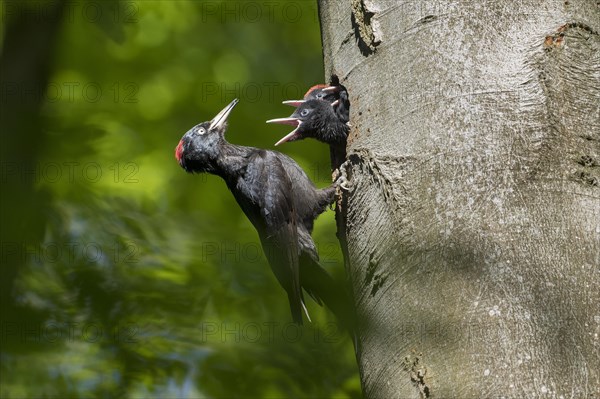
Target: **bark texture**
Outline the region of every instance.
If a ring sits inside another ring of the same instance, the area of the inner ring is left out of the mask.
[[[600,396],[600,41],[600,5],[596,0],[474,1],[319,0],[326,74],[337,73],[350,92],[352,129],[348,145],[349,175],[353,188],[344,199],[338,221],[347,252],[347,266],[360,323],[358,356],[365,398],[464,398],[501,397],[596,398]]]

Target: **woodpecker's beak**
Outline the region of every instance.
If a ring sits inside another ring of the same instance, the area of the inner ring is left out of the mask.
[[[298,119],[293,117],[289,117],[285,118],[281,118],[273,119],[266,121],[266,123],[273,123],[289,125],[298,127],[297,126],[302,122]]]
[[[302,122],[298,118],[289,117],[287,118],[280,118],[268,120],[266,123],[275,123],[288,125],[295,126],[295,129],[291,132],[278,141],[275,145],[276,146],[285,142],[297,140],[296,139],[301,136],[297,132]]]
[[[324,88],[323,87],[322,91],[327,92],[337,92],[341,90],[341,86],[329,86]]]
[[[218,129],[222,128],[226,121],[229,115],[233,109],[239,101],[238,99],[235,99],[217,114],[211,121],[209,128],[209,130]]]
[[[304,100],[285,100],[287,101],[283,101],[282,104],[288,105],[292,106],[297,107],[304,103],[306,101]]]

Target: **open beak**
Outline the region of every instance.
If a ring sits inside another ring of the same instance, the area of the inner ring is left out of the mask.
[[[211,121],[209,128],[210,131],[216,128],[221,128],[226,121],[229,115],[233,109],[239,101],[238,99],[234,99],[231,103],[221,110]]]
[[[275,145],[276,146],[285,142],[294,141],[301,136],[297,132],[302,122],[298,118],[289,117],[287,118],[282,118],[272,119],[265,122],[268,123],[276,123],[281,124],[290,125],[296,128],[291,132],[278,141]]]

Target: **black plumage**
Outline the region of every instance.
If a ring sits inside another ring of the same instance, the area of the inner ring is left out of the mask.
[[[349,122],[350,104],[348,92],[345,86],[340,84],[338,76],[334,74],[331,78],[330,85],[329,87],[337,94],[337,98],[333,98],[334,107],[336,114],[341,121],[349,126]],[[328,100],[325,97],[324,100]]]
[[[307,100],[297,107],[290,117],[273,119],[266,122],[271,123],[288,124],[296,128],[275,144],[278,145],[285,142],[299,140],[307,138],[313,138],[319,141],[329,144],[345,144],[349,130],[349,126],[338,117],[332,104],[323,100]]]
[[[294,130],[278,141],[275,145],[307,138],[313,138],[329,145],[332,165],[332,170],[336,171],[345,160],[347,139],[350,129],[349,117],[350,105],[348,93],[345,87],[340,84],[337,76],[333,74],[330,86],[318,85],[311,88],[305,95],[303,100],[293,100],[283,102],[297,107],[290,117],[267,120],[267,123],[276,123],[294,126]]]
[[[314,221],[334,200],[336,188],[335,184],[323,189],[318,189],[294,160],[279,152],[231,144],[225,140],[226,119],[238,100],[234,100],[211,121],[198,124],[186,132],[176,148],[175,155],[180,165],[189,173],[210,173],[222,177],[245,214],[257,230],[263,249],[275,276],[288,295],[293,321],[302,324],[302,309],[306,310],[302,291],[303,287],[319,304],[323,300],[335,313],[337,308],[348,306],[332,278],[320,265],[317,251],[311,237]]]
[[[297,107],[310,100],[322,100],[334,105],[334,110],[339,119],[344,123],[349,123],[350,102],[346,87],[340,84],[339,77],[335,74],[331,76],[330,85],[319,84],[311,87],[305,94],[302,100],[287,100],[282,102],[285,104]]]

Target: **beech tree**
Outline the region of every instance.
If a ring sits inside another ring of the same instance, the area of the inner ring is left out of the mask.
[[[598,34],[600,11],[597,1],[431,1],[321,0],[319,4],[326,74],[337,73],[350,93],[352,128],[348,143],[348,173],[352,187],[338,207],[338,227],[360,323],[357,354],[365,398],[415,398],[518,397],[586,398],[600,395],[600,42]]]

